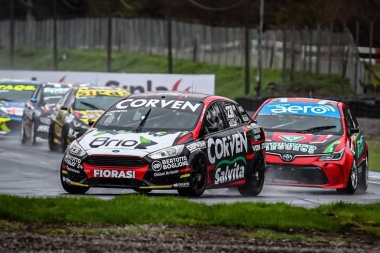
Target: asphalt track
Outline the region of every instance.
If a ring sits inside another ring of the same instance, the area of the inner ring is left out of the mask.
[[[46,143],[42,143],[36,146],[26,145],[21,145],[18,134],[11,134],[4,136],[0,136],[0,194],[9,194],[22,196],[35,197],[72,196],[64,191],[61,186],[59,176],[59,167],[63,154],[58,152],[50,152]],[[380,173],[370,172],[370,182],[367,192],[358,192],[353,195],[338,195],[334,189],[327,189],[300,187],[274,186],[265,184],[263,190],[259,196],[253,197],[242,197],[236,190],[230,189],[206,190],[204,194],[199,198],[190,198],[191,201],[200,202],[209,204],[220,203],[233,203],[238,201],[251,202],[260,202],[275,203],[282,202],[297,206],[308,207],[315,207],[319,205],[341,201],[362,204],[377,202],[380,200]],[[92,188],[84,196],[88,196],[97,197],[103,199],[108,199],[119,195],[134,194],[134,191],[126,189],[114,189]],[[173,190],[165,191],[153,191],[148,195],[152,196],[169,195],[178,196],[177,192]]]

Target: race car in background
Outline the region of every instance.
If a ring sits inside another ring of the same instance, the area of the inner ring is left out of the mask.
[[[4,134],[11,131],[8,130],[19,130],[21,126],[22,116],[26,101],[30,98],[31,94],[42,84],[40,82],[25,80],[0,80],[0,122],[2,122],[0,126]]]
[[[264,128],[266,135],[267,168],[266,175],[266,183],[271,184],[331,188],[336,189],[338,193],[353,194],[358,189],[363,191],[367,190],[369,166],[368,159],[368,148],[362,131],[354,114],[347,104],[337,101],[309,98],[273,98],[265,101],[255,113],[253,119]]]
[[[64,191],[73,194],[84,194],[92,187],[128,188],[140,193],[147,193],[156,189],[164,190],[175,189],[181,196],[200,197],[206,189],[236,187],[242,196],[256,196],[262,191],[265,171],[265,140],[263,128],[252,122],[244,109],[234,101],[227,98],[213,95],[172,92],[149,92],[134,94],[118,102],[102,115],[94,125],[83,136],[72,142],[65,152],[60,169],[60,178]]]
[[[127,90],[120,88],[107,87],[85,86],[78,85],[78,86],[70,88],[66,93],[58,102],[56,105],[56,109],[50,124],[48,134],[48,142],[50,151],[60,150],[64,152],[69,144],[74,140],[82,135],[89,129],[90,125],[97,120],[100,115],[116,102],[130,94]]]
[[[9,133],[10,131],[11,130],[7,127],[6,122],[10,121],[11,119],[7,113],[0,111],[0,135],[4,135]],[[1,103],[0,102],[0,108],[4,106]]]
[[[56,104],[62,97],[73,85],[68,83],[55,83],[47,82],[37,87],[37,88],[32,94],[30,98],[26,102],[22,117],[21,131],[20,135],[21,143],[24,144],[28,141],[33,145],[39,142],[44,141],[48,139],[48,132],[51,120],[51,116],[53,115],[56,108]]]

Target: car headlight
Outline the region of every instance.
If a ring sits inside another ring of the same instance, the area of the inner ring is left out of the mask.
[[[184,147],[184,145],[179,145],[175,146],[163,149],[152,153],[148,155],[149,158],[154,159],[158,159],[167,158],[175,156],[177,156],[183,151]]]
[[[77,141],[76,140],[71,143],[71,144],[68,148],[68,152],[70,155],[74,155],[78,157],[82,157],[86,155],[86,154],[85,150],[81,147]]]
[[[322,155],[319,159],[319,161],[323,161],[336,160],[341,160],[344,154],[345,148],[341,149],[340,151],[329,154]]]

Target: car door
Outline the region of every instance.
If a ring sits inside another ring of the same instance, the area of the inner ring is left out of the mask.
[[[56,137],[60,140],[61,140],[63,128],[66,122],[66,116],[68,115],[69,111],[70,108],[75,98],[75,92],[76,91],[72,90],[66,94],[65,95],[61,101],[57,104],[57,109],[55,113],[55,131]]]
[[[365,150],[365,141],[364,136],[359,128],[358,122],[352,111],[347,106],[343,106],[343,111],[345,120],[347,135],[349,136],[350,140],[350,145],[351,149],[355,151],[355,158],[358,165],[360,162],[362,162],[358,160],[362,157]]]

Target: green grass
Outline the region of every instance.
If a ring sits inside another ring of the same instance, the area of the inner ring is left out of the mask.
[[[119,196],[109,200],[103,200],[91,197],[49,197],[45,198],[12,196],[8,195],[0,195],[0,233],[22,229],[22,223],[28,223],[33,222],[49,224],[63,224],[67,223],[78,224],[123,225],[161,224],[195,226],[224,226],[236,228],[261,228],[260,232],[255,232],[258,237],[269,237],[274,235],[268,231],[286,232],[290,229],[300,230],[307,229],[328,232],[353,232],[358,231],[380,235],[380,203],[364,205],[339,202],[334,204],[325,205],[310,209],[293,206],[283,203],[270,204],[266,203],[238,202],[231,204],[219,204],[209,205],[193,202],[183,198],[170,196],[158,197],[152,197],[135,194]],[[101,230],[101,228],[94,228],[93,233]],[[68,233],[64,231],[55,231],[55,233]],[[281,233],[275,235],[282,238]]]
[[[366,140],[368,145],[369,153],[369,165],[370,171],[373,171],[380,172],[380,155],[379,157],[380,151],[380,139],[376,139],[372,140]]]
[[[90,197],[78,197],[30,198],[0,195],[0,219],[28,222],[55,223],[100,223],[117,225],[124,224],[156,224],[160,223],[167,224],[214,226],[276,228],[281,229],[289,227],[298,228],[306,228],[330,231],[339,231],[345,229],[339,223],[325,215],[316,213],[311,218],[309,212],[306,208],[294,207],[282,203],[269,205],[264,203],[253,204],[240,202],[232,204],[223,204],[209,205],[192,202],[182,198],[170,197],[151,197],[134,194],[129,196],[116,197],[111,200],[102,200]]]

